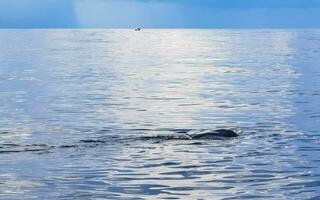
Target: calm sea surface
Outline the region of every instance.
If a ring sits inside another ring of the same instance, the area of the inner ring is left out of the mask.
[[[131,30],[0,30],[0,199],[211,199],[320,199],[320,30],[145,30],[138,32]],[[162,134],[178,134],[178,129],[207,130],[222,129],[233,129],[241,134],[239,138],[216,140],[161,140],[156,137]],[[142,140],[141,136],[154,136],[153,140]]]

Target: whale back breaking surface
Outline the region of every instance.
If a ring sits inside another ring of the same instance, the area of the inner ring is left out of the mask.
[[[218,140],[238,137],[239,135],[240,134],[235,131],[230,129],[219,129],[215,130],[205,129],[196,130],[188,129],[178,129],[174,130],[174,129],[170,131],[156,132],[154,132],[150,133],[146,136],[139,137],[140,140]]]
[[[235,131],[227,129],[220,129],[216,130],[205,130],[197,133],[193,133],[189,135],[193,138],[191,139],[206,139],[223,138],[231,138],[238,137],[238,133],[235,132]]]
[[[72,142],[68,144],[56,144],[58,145],[40,143],[42,144],[26,144],[0,143],[0,154],[5,153],[33,152],[41,153],[45,153],[52,152],[59,149],[73,148],[84,147],[94,147],[104,145],[113,145],[122,143],[143,142],[147,142],[149,141],[159,143],[157,142],[173,141],[186,140],[184,141],[197,140],[201,140],[205,141],[212,140],[220,140],[234,138],[240,135],[235,131],[228,129],[209,130],[207,129],[196,130],[188,129],[165,129],[163,130],[144,130],[143,133],[146,133],[142,136],[137,136],[137,134],[129,135],[123,137],[118,135],[106,135],[102,137],[96,138],[87,138]]]

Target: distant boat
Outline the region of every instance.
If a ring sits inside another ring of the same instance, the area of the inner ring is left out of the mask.
[[[143,29],[139,27],[138,27],[133,30],[137,31],[141,31]]]

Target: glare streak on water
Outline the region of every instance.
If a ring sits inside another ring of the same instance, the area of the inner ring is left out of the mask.
[[[130,30],[0,30],[0,199],[103,199],[320,199],[320,156],[319,152],[320,92],[320,30],[145,30],[138,32]],[[163,134],[180,134],[187,129],[198,130],[231,129],[240,132],[239,138],[212,140],[163,140],[156,136]],[[155,139],[145,140],[140,138],[153,135]]]

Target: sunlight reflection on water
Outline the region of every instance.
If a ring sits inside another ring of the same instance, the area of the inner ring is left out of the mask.
[[[320,40],[320,32],[316,30],[146,30],[139,32],[128,30],[1,30],[0,38],[0,198],[14,199],[23,194],[26,199],[42,198],[51,199],[61,198],[152,199],[236,199],[295,199],[319,197],[319,124],[320,114],[318,98],[320,94],[319,75],[319,46],[314,40]],[[241,130],[240,138],[226,140],[196,141],[171,140],[165,141],[145,141],[127,139],[155,132],[168,131],[175,129],[215,129],[220,128]]]

